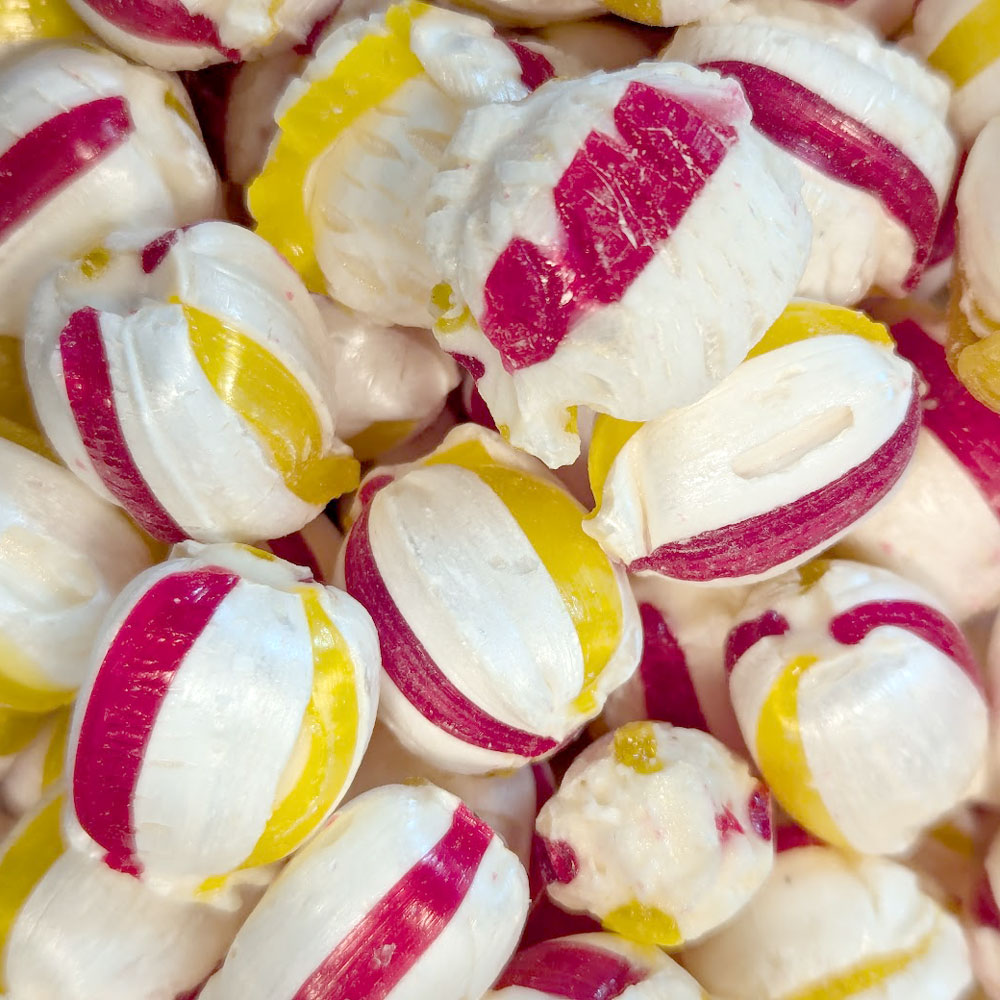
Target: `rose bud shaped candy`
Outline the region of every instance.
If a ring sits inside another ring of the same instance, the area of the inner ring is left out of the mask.
[[[372,623],[363,609],[343,592],[310,581],[308,573],[261,551],[237,544],[202,546],[191,542],[169,561],[142,574],[123,593],[110,612],[94,650],[90,682],[80,693],[71,728],[68,755],[73,815],[67,829],[74,848],[165,893],[218,889],[226,873],[266,865],[286,857],[314,833],[347,791],[371,736],[377,701],[378,651]]]
[[[598,506],[584,526],[608,554],[626,564],[632,573],[652,573],[692,583],[732,585],[770,578],[824,550],[887,496],[902,474],[915,448],[920,421],[917,385],[910,365],[894,353],[887,329],[862,314],[840,307],[794,301],[740,366],[701,400],[643,424],[598,416],[588,452],[591,484]]]
[[[358,463],[335,435],[336,398],[321,315],[296,274],[265,241],[237,225],[214,221],[148,238],[149,234],[121,233],[79,260],[61,264],[39,288],[29,318],[25,354],[30,384],[41,423],[66,464],[99,494],[120,504],[150,534],[162,540],[247,541],[283,535],[307,525],[335,497],[358,485]]]
[[[973,984],[968,952],[959,922],[920,889],[916,873],[885,859],[842,854],[828,847],[808,846],[780,852],[767,882],[734,921],[707,940],[684,953],[683,964],[708,991],[731,1000],[771,998],[794,1000],[838,1000],[854,996],[887,1000],[961,1000]]]
[[[431,785],[411,786],[391,785],[368,792],[336,814],[325,828],[280,874],[237,936],[223,966],[206,984],[200,1000],[420,1000],[476,1000],[490,987],[514,949],[528,908],[527,880],[522,865],[490,828],[456,797]]]
[[[37,736],[26,748],[13,757],[9,767],[0,780],[0,808],[12,815],[19,817],[36,806],[45,794],[62,785],[67,739],[71,708],[67,706],[48,715]]]
[[[515,767],[549,757],[601,711],[608,694],[630,677],[640,660],[641,628],[626,576],[582,530],[583,509],[537,461],[506,445],[499,436],[470,423],[454,429],[434,452],[409,466],[374,469],[359,491],[360,508],[341,553],[344,589],[368,609],[379,633],[383,664],[381,716],[406,748],[443,770],[474,774]]]
[[[733,705],[747,745],[777,801],[802,826],[829,843],[868,853],[893,854],[910,848],[922,831],[967,798],[986,760],[987,709],[978,668],[960,630],[928,592],[889,571],[843,560],[819,560],[753,589],[728,640],[727,656]]]
[[[630,70],[552,83],[518,104],[488,106],[469,113],[453,140],[428,204],[427,245],[444,282],[434,291],[440,316],[433,327],[441,345],[472,373],[496,423],[514,444],[555,467],[572,463],[580,450],[574,409],[578,403],[626,420],[646,420],[698,398],[732,371],[785,306],[801,276],[810,231],[794,173],[751,128],[749,109],[738,85],[689,67],[648,62]]]
[[[5,52],[14,46],[43,40],[68,39],[85,40],[89,35],[87,28],[75,13],[67,0],[0,0],[0,52]]]
[[[326,514],[322,514],[299,531],[267,541],[257,543],[254,547],[262,549],[294,565],[308,569],[314,580],[320,583],[329,583],[333,580],[339,549],[343,542],[343,535]]]
[[[802,176],[802,195],[813,221],[814,240],[799,294],[845,304],[859,301],[874,283],[895,295],[914,289],[927,262],[955,167],[956,147],[945,122],[949,93],[947,85],[912,56],[888,44],[842,11],[805,0],[757,0],[729,4],[697,25],[678,31],[663,58],[694,63],[740,81],[753,111],[753,125]]]
[[[572,911],[586,911],[598,918],[606,929],[643,944],[676,948],[710,933],[738,912],[766,880],[773,863],[770,804],[767,790],[751,775],[748,765],[707,733],[656,722],[633,722],[601,738],[574,760],[555,795],[543,806],[536,824],[548,871],[548,893],[557,904]]]

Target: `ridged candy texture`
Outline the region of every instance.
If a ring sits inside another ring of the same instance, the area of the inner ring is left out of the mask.
[[[135,880],[67,848],[60,832],[61,797],[49,797],[21,820],[0,846],[0,963],[0,986],[10,998],[57,997],[61,1000],[125,1000],[173,998],[197,987],[221,959],[256,896],[250,893],[227,912],[198,903],[170,900],[151,892]]]
[[[584,526],[610,556],[625,563],[633,573],[653,573],[692,583],[734,585],[773,577],[826,548],[885,498],[901,476],[915,448],[920,418],[916,384],[910,364],[895,354],[887,330],[860,314],[846,309],[802,301],[792,303],[743,364],[699,401],[641,425],[601,416],[596,421],[589,452],[591,483],[598,506]]]
[[[0,51],[6,52],[14,46],[45,40],[83,40],[90,34],[66,0],[0,0]]]
[[[579,403],[627,420],[647,420],[698,398],[731,372],[779,314],[797,285],[808,252],[809,222],[798,194],[796,173],[752,131],[749,109],[737,85],[685,66],[645,63],[631,70],[551,83],[518,104],[480,108],[468,114],[452,142],[428,203],[427,244],[444,282],[435,290],[437,339],[472,373],[497,425],[508,429],[511,442],[555,467],[571,463],[580,451],[574,408]]]
[[[87,251],[112,231],[122,227],[166,227],[189,223],[216,213],[219,181],[207,155],[187,95],[178,80],[96,49],[54,45],[30,46],[6,59],[0,69],[0,176],[0,279],[6,291],[0,303],[0,333],[21,336],[25,310],[38,282],[56,261]]]
[[[606,929],[642,943],[675,949],[712,931],[736,914],[760,887],[773,867],[770,802],[767,790],[753,777],[747,764],[707,733],[656,722],[632,722],[601,738],[575,759],[554,796],[543,806],[536,823],[548,871],[548,893],[561,908],[592,913]]]
[[[120,234],[81,258],[62,265],[42,284],[32,307],[25,350],[29,379],[41,423],[66,464],[99,494],[120,504],[153,536],[171,543],[191,537],[203,541],[252,541],[295,532],[321,513],[330,499],[358,485],[358,464],[335,435],[336,398],[320,314],[297,276],[265,241],[239,226],[215,221],[160,234]]]
[[[887,1000],[950,1000],[966,995],[972,984],[968,950],[958,921],[921,890],[916,873],[885,859],[846,855],[826,847],[802,847],[779,854],[771,877],[738,917],[706,942],[684,953],[685,966],[709,992],[735,1000],[759,1000],[763,997],[815,1000],[869,996]]]
[[[740,82],[754,111],[754,126],[802,176],[802,194],[813,223],[813,245],[799,294],[848,305],[860,300],[873,284],[897,295],[915,287],[928,260],[955,166],[956,148],[946,124],[948,85],[909,54],[888,44],[840,10],[802,0],[754,0],[727,6],[698,25],[680,30],[664,54],[665,59],[685,61],[713,69]]]
[[[74,813],[67,827],[75,848],[164,892],[211,897],[231,871],[264,866],[287,856],[315,832],[346,792],[370,739],[377,703],[378,649],[371,621],[360,605],[341,592],[312,582],[307,572],[244,545],[191,546],[138,578],[124,592],[108,616],[93,655],[90,682],[80,694],[69,738],[70,781]]]
[[[319,836],[292,861],[273,884],[238,935],[222,968],[207,983],[200,1000],[422,1000],[474,1000],[487,990],[514,949],[529,905],[525,870],[498,837],[456,797],[431,785],[414,787],[391,785],[367,793],[337,814]]]
[[[341,553],[344,588],[367,608],[378,629],[383,661],[382,717],[405,746],[444,770],[481,774],[549,757],[600,712],[609,693],[626,680],[638,665],[642,631],[626,577],[582,530],[583,509],[536,461],[509,447],[496,434],[469,423],[453,430],[435,452],[410,466],[374,470],[359,491],[361,506]]]
[[[733,705],[749,750],[779,803],[801,825],[825,841],[867,853],[894,854],[908,849],[925,829],[966,798],[986,759],[987,711],[979,670],[962,633],[931,594],[886,570],[842,560],[818,561],[753,589],[728,640],[727,659]]]

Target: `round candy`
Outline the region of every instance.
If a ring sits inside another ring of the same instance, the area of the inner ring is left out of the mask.
[[[733,1000],[757,1000],[767,997],[813,1000],[869,996],[887,1000],[959,1000],[973,985],[967,948],[958,921],[920,890],[916,874],[888,860],[843,854],[829,848],[811,846],[779,853],[772,876],[738,917],[709,940],[685,952],[684,965],[710,993]]]
[[[494,832],[456,797],[431,785],[412,787],[392,785],[369,792],[335,815],[329,825],[284,869],[239,933],[223,966],[208,982],[199,1000],[358,1000],[377,997],[386,1000],[475,1000],[489,988],[515,947],[528,907],[527,881],[522,866]]]
[[[609,693],[630,677],[639,660],[641,628],[626,577],[582,530],[583,510],[538,462],[509,447],[495,434],[469,423],[453,430],[434,453],[408,467],[375,470],[360,487],[360,509],[342,551],[344,588],[368,609],[378,630],[382,653],[382,717],[405,747],[444,770],[483,774],[549,757],[600,712]]]
[[[258,543],[255,547],[263,549],[294,565],[308,569],[315,581],[321,583],[331,582],[335,574],[336,563],[343,536],[328,516],[322,514],[300,530],[281,537]]]
[[[99,494],[120,504],[153,536],[170,543],[193,537],[203,541],[251,541],[295,532],[321,513],[330,499],[357,485],[358,464],[335,435],[336,394],[326,356],[322,318],[298,277],[265,241],[239,226],[214,221],[148,238],[149,234],[120,233],[79,260],[63,264],[41,286],[32,307],[25,348],[29,379],[42,425],[66,464]]]
[[[919,426],[919,401],[912,368],[892,351],[892,341],[884,327],[851,310],[802,301],[793,303],[740,367],[699,401],[641,425],[600,416],[595,424],[589,455],[592,488],[599,506],[585,528],[611,556],[626,563],[631,572],[653,573],[695,583],[728,585],[770,578],[824,550],[885,497],[901,476],[915,448]]]
[[[787,303],[800,277],[808,249],[809,227],[793,170],[752,130],[749,109],[737,84],[688,67],[649,62],[630,70],[551,83],[519,103],[480,108],[469,113],[455,136],[428,203],[427,243],[443,282],[436,290],[436,335],[443,347],[472,373],[496,423],[516,445],[555,467],[573,462],[579,450],[575,411],[578,403],[626,420],[647,420],[700,397],[734,369]]]
[[[874,283],[895,295],[915,288],[928,261],[955,165],[956,147],[946,125],[948,87],[911,55],[886,44],[868,29],[835,7],[798,0],[757,0],[729,4],[697,25],[678,32],[663,58],[690,62],[739,80],[753,109],[753,125],[802,176],[802,195],[812,219],[814,236],[809,262],[798,291],[805,296],[847,304],[859,301]]]
[[[987,710],[977,666],[961,632],[929,593],[889,571],[843,560],[819,560],[753,589],[726,644],[732,701],[744,738],[776,799],[797,822],[827,842],[868,853],[894,854],[910,848],[922,831],[964,800],[983,765],[987,738]]]
[[[9,767],[0,779],[0,807],[12,815],[18,817],[35,808],[46,794],[62,784],[68,731],[71,709],[67,706],[50,714],[34,740],[12,759]]]
[[[142,574],[122,594],[107,617],[92,658],[90,683],[80,693],[69,738],[70,781],[75,818],[68,826],[74,847],[164,892],[220,889],[225,873],[269,864],[290,854],[313,833],[346,793],[371,736],[377,700],[378,651],[371,621],[359,605],[342,592],[311,582],[307,572],[245,545],[188,545],[169,561]]]
[[[772,867],[770,800],[766,789],[752,776],[746,763],[706,733],[655,722],[630,722],[587,748],[571,765],[555,795],[542,808],[535,826],[543,842],[548,874],[548,893],[560,907],[594,914],[607,929],[644,944],[675,948],[708,934],[740,910],[764,882]]]

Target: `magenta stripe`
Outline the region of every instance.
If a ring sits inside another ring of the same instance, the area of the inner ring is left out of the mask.
[[[346,590],[368,610],[378,631],[383,667],[389,678],[418,712],[434,725],[463,742],[497,752],[515,754],[527,758],[538,757],[557,749],[559,741],[511,727],[490,716],[462,694],[445,676],[412,631],[385,586],[371,550],[368,528],[370,508],[366,507],[351,530],[346,543],[344,572]]]
[[[140,256],[141,266],[144,273],[149,274],[155,271],[166,257],[172,247],[178,240],[180,233],[179,229],[175,228],[165,232],[152,240],[141,249]]]
[[[972,894],[971,912],[976,924],[1000,931],[1000,911],[987,873],[984,869],[977,881]]]
[[[288,535],[268,541],[267,546],[273,554],[295,565],[309,569],[314,580],[322,583],[326,582],[323,574],[315,555],[300,531]]]
[[[115,96],[103,98],[73,107],[45,121],[26,134],[0,155],[0,239],[11,228],[23,222],[39,205],[123,143],[134,129],[125,98]]]
[[[69,404],[82,440],[95,471],[111,494],[151,536],[168,543],[183,541],[187,535],[160,504],[134,462],[120,424],[115,404],[113,387],[102,337],[98,312],[88,307],[77,311],[69,317],[59,342],[64,382]]]
[[[966,469],[996,513],[1000,516],[1000,415],[977,401],[960,382],[948,365],[945,350],[914,321],[908,319],[892,326],[891,331],[900,353],[916,367],[927,389],[922,401],[924,426],[931,431]]]
[[[463,805],[458,806],[448,831],[360,920],[294,994],[291,1000],[384,1000],[446,928],[467,895],[493,837],[493,831]]]
[[[631,986],[641,983],[647,978],[647,970],[634,966],[624,957],[614,952],[589,944],[581,944],[569,939],[542,942],[516,954],[502,974],[494,989],[520,987],[568,1000],[614,1000]]]
[[[521,70],[521,81],[529,91],[533,92],[546,82],[555,76],[555,70],[551,62],[542,54],[530,48],[513,38],[507,38],[495,33],[497,37],[507,45],[517,59]]]
[[[659,610],[649,603],[642,603],[639,609],[643,627],[644,645],[639,670],[639,677],[643,687],[647,718],[667,722],[677,726],[697,729],[708,732],[708,725],[701,708],[683,649]]]
[[[649,555],[633,561],[629,566],[630,572],[651,571],[682,580],[702,582],[743,577],[763,573],[828,541],[868,512],[887,495],[904,471],[915,449],[920,423],[919,395],[915,384],[904,420],[889,439],[866,460],[832,482],[786,505],[740,522],[711,530],[687,539],[662,545]]]
[[[887,213],[899,221],[909,232],[914,244],[913,262],[902,286],[909,291],[916,286],[931,254],[942,208],[933,185],[916,164],[889,140],[823,99],[812,90],[766,67],[739,61],[712,61],[701,66],[738,79],[753,110],[753,125],[776,144],[831,178],[867,192],[879,201]]]
[[[775,832],[775,852],[779,854],[799,848],[815,846],[822,846],[824,842],[790,820],[785,820],[778,825]]]
[[[725,667],[727,674],[731,672],[740,658],[756,643],[767,637],[783,635],[789,631],[789,622],[779,613],[773,610],[767,610],[757,618],[741,622],[732,629],[727,637],[725,649]]]
[[[953,256],[956,246],[957,228],[957,193],[968,155],[967,150],[960,155],[950,190],[939,218],[933,246],[927,261],[927,267],[930,268]]]
[[[143,870],[135,851],[132,802],[144,755],[158,713],[178,668],[223,600],[237,584],[239,577],[217,566],[176,573],[157,581],[139,598],[119,628],[102,662],[87,702],[76,749],[73,776],[73,799],[77,818],[88,835],[107,852],[105,860],[109,867],[138,877]]]

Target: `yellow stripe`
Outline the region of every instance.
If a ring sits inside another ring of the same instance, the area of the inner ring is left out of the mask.
[[[294,266],[312,292],[323,293],[327,289],[315,256],[314,236],[307,210],[310,174],[314,164],[364,113],[380,105],[409,80],[421,74],[424,68],[408,46],[412,21],[430,9],[426,4],[409,2],[390,8],[385,15],[386,34],[370,34],[345,55],[329,76],[316,82],[278,121],[279,133],[261,173],[250,185],[247,195],[249,209],[257,223],[257,233],[273,244]]]
[[[54,462],[57,460],[45,441],[37,432],[0,414],[0,438],[20,446]]]
[[[772,687],[762,707],[756,734],[756,759],[763,777],[784,809],[801,825],[825,841],[838,846],[848,846],[829,813],[811,775],[798,717],[798,697],[800,681],[809,668],[819,660],[816,656],[806,655],[795,658],[785,666]]]
[[[87,28],[64,0],[0,0],[0,42],[8,43],[42,39],[68,38],[88,34]]]
[[[929,64],[949,77],[957,88],[962,87],[1000,57],[1000,0],[982,0],[966,16],[956,23],[927,58]]]
[[[44,682],[41,668],[0,631],[0,705],[23,712],[44,713],[68,704],[74,699],[75,691],[54,688]]]
[[[644,905],[635,900],[628,904],[617,908],[603,918],[601,922],[604,928],[641,944],[666,948],[678,948],[684,943],[677,921],[671,916],[658,908]]]
[[[664,765],[658,758],[658,747],[655,730],[651,721],[640,721],[625,724],[615,731],[613,739],[613,749],[616,760],[641,775],[656,774],[664,769]]]
[[[194,132],[200,136],[200,129],[196,121],[188,109],[172,90],[168,87],[164,94],[164,105],[175,114]]]
[[[396,421],[377,421],[347,441],[348,445],[358,460],[362,462],[371,460],[403,442],[417,426],[417,422],[413,420],[400,420]]]
[[[620,16],[646,25],[657,26],[663,25],[663,13],[660,0],[604,0],[605,5],[608,10]]]
[[[0,706],[0,756],[6,756],[17,752],[25,748],[37,735],[47,720],[48,716],[42,713],[25,712]]]
[[[951,823],[946,822],[934,827],[929,831],[928,836],[949,850],[961,856],[969,859],[973,858],[976,852],[975,842],[972,836],[963,831]]]
[[[446,283],[440,283],[431,290],[431,313],[435,317],[433,329],[436,334],[447,337],[465,328],[471,324],[475,326],[475,320],[468,306],[457,299],[451,286]]]
[[[85,278],[92,280],[101,276],[107,269],[111,261],[111,253],[106,247],[98,245],[85,254],[78,258],[80,271]]]
[[[426,464],[454,464],[471,470],[498,495],[519,525],[557,587],[578,636],[584,660],[584,683],[574,706],[580,713],[592,713],[597,707],[595,692],[601,673],[620,642],[623,623],[622,603],[617,580],[610,562],[597,543],[582,531],[583,512],[577,503],[560,488],[534,476],[500,465],[479,441],[468,441],[428,457]]]
[[[793,301],[749,353],[747,359],[753,358],[790,344],[815,337],[829,335],[853,335],[880,345],[893,348],[894,342],[886,327],[856,310],[810,301]]]
[[[974,301],[972,306],[977,322],[991,333],[981,339],[972,328],[961,304],[963,298],[969,299],[967,280],[960,266],[954,281],[948,312],[948,333],[947,354],[949,363],[962,383],[977,400],[994,411],[1000,411],[1000,326],[985,315]]]
[[[624,446],[644,423],[620,420],[605,414],[599,414],[595,419],[588,456],[588,476],[595,503],[595,508],[591,516],[599,512],[603,498],[603,488],[614,461]]]
[[[320,507],[358,485],[360,466],[352,456],[325,452],[322,427],[312,400],[297,378],[274,354],[240,331],[217,318],[186,304],[182,304],[194,353],[206,377],[221,400],[251,426],[288,489],[306,503]]]
[[[314,664],[313,692],[304,717],[303,728],[309,747],[305,763],[295,784],[275,807],[264,831],[244,867],[264,865],[285,857],[297,848],[315,829],[333,807],[343,791],[357,746],[360,725],[355,670],[347,644],[323,607],[316,587],[304,587],[299,592],[311,636]]]
[[[0,335],[0,416],[4,417],[26,427],[33,428],[37,426],[26,382],[24,377],[22,343],[18,338],[6,335]]]
[[[62,778],[64,771],[70,716],[70,708],[64,708],[55,715],[43,761],[42,776],[42,789],[46,789]]]

